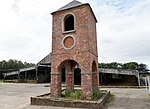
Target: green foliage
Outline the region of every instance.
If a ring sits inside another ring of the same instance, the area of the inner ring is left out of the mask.
[[[8,61],[4,60],[0,61],[0,79],[2,75],[2,73],[5,73],[18,70],[21,68],[24,68],[33,66],[36,64],[30,63],[24,62],[24,63],[21,61],[9,59]]]
[[[70,96],[73,91],[71,90],[64,90],[64,92],[62,94],[63,97],[70,97]]]
[[[122,65],[122,69],[127,69],[136,70],[138,67],[138,63],[136,62],[128,62],[130,63],[125,63]]]
[[[102,96],[103,95],[101,91],[99,90],[94,90],[92,96],[92,100],[99,100]]]
[[[125,63],[121,64],[123,63],[111,62],[113,63],[99,63],[99,68],[106,68],[119,69],[124,69],[133,70],[146,71],[150,71],[147,69],[147,65],[142,63],[140,64],[139,64],[136,62],[131,62]]]
[[[81,91],[79,90],[64,90],[62,93],[62,97],[76,99],[81,99]]]
[[[138,70],[141,71],[150,71],[147,69],[147,65],[142,63],[140,65],[139,63]]]
[[[112,68],[116,69],[120,67],[121,66],[123,65],[121,63],[113,62],[111,63],[99,63],[99,68]]]
[[[64,90],[62,93],[62,97],[66,98],[75,99],[84,99],[84,96],[83,98],[82,94],[80,90]],[[94,90],[92,94],[92,100],[98,100],[102,97],[103,93],[99,90]]]

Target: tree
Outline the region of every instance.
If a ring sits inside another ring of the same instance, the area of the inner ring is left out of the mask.
[[[33,66],[36,64],[30,63],[24,62],[24,63],[21,61],[9,59],[8,61],[3,60],[1,61],[0,62],[0,73],[3,73],[13,71],[19,70],[19,69]]]
[[[133,70],[145,71],[149,71],[146,64],[141,63],[141,64],[136,63],[138,62],[131,62],[125,63],[121,64],[123,63],[111,62],[113,63],[99,63],[99,68],[107,68],[120,69],[126,69],[130,70],[128,69]]]
[[[119,66],[123,66],[122,65],[121,63],[113,62],[111,63],[99,63],[99,68],[111,68],[116,69],[121,67]]]
[[[140,64],[139,64],[137,69],[140,71],[150,71],[147,69],[147,65],[142,63]]]
[[[136,70],[138,67],[138,63],[136,62],[128,62],[130,63],[125,63],[122,65],[122,69],[127,69]]]

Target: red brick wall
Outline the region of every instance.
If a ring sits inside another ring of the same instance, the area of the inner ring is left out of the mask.
[[[53,12],[53,16],[52,43],[52,59],[51,57],[52,66],[51,64],[52,70],[52,78],[53,78],[51,82],[52,86],[50,87],[52,88],[51,91],[55,91],[55,93],[51,92],[55,95],[59,95],[60,91],[57,89],[61,89],[61,86],[56,84],[56,83],[60,83],[60,81],[58,81],[59,75],[56,76],[55,74],[59,74],[59,65],[64,61],[70,59],[68,60],[73,60],[77,62],[79,65],[81,69],[81,73],[82,77],[81,82],[81,87],[84,95],[88,97],[86,98],[90,98],[92,95],[92,85],[96,85],[96,83],[93,84],[92,81],[92,77],[97,78],[97,76],[92,76],[92,64],[94,60],[95,60],[97,67],[98,65],[98,61],[97,48],[96,29],[96,22],[90,9],[89,5],[82,5],[82,6],[66,10],[54,13]],[[66,33],[62,33],[62,23],[63,17],[68,13],[72,13],[75,17],[75,31],[73,32]],[[64,49],[62,45],[61,44],[64,37],[68,35],[72,35],[76,40],[75,46],[72,49],[68,50]],[[70,74],[70,76],[68,75],[69,79],[71,76]],[[71,84],[67,84],[70,86],[71,86]],[[67,81],[71,81],[71,78],[70,80]],[[97,72],[98,74],[98,69]],[[98,80],[100,79],[95,79]]]

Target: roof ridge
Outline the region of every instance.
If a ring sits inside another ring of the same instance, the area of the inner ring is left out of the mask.
[[[58,9],[57,11],[65,10],[66,9],[74,7],[81,5],[82,5],[82,3],[76,0],[74,0],[70,2],[64,6]]]
[[[92,13],[97,23],[97,20],[90,5],[89,3],[82,3],[76,0],[74,0],[70,2],[64,6],[55,11],[51,13],[52,15],[57,12],[62,11],[73,8],[78,7],[84,5],[88,5],[89,6]]]

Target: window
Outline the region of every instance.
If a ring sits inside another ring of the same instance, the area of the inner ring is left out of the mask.
[[[64,26],[64,31],[69,31],[74,30],[74,25],[75,27],[74,22],[74,16],[71,14],[69,14],[65,16],[64,19],[64,24],[63,22]]]

